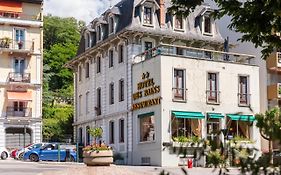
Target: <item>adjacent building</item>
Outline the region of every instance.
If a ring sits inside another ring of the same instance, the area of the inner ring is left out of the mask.
[[[43,55],[43,25],[42,0],[16,0],[10,1],[4,0],[0,2],[0,73],[0,147],[17,148],[24,146],[31,143],[40,142],[42,139],[42,73]]]
[[[196,8],[188,17],[174,16],[166,10],[172,3],[168,0],[123,0],[97,17],[82,31],[80,46],[77,56],[66,65],[74,69],[75,81],[75,105],[74,130],[75,137],[80,144],[87,145],[93,141],[87,129],[93,127],[102,127],[104,132],[102,139],[124,158],[124,163],[138,165],[175,166],[181,164],[186,164],[187,159],[179,153],[179,139],[193,140],[199,138],[205,138],[215,143],[226,142],[237,137],[260,149],[260,135],[254,124],[255,120],[254,115],[260,112],[259,67],[253,64],[253,56],[239,53],[223,52],[228,50],[224,40],[221,36],[214,20],[210,14],[213,10],[206,4]],[[186,144],[189,156],[193,156],[193,148]],[[219,134],[222,129],[227,129],[227,137]],[[196,163],[204,166],[204,158]]]

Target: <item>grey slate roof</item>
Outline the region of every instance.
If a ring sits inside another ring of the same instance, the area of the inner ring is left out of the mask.
[[[10,0],[12,1],[21,2],[32,3],[36,4],[40,4],[44,1],[42,0]]]
[[[160,27],[157,15],[154,15],[154,19],[156,24],[154,28],[146,27],[141,24],[140,18],[138,12],[137,13],[139,4],[143,2],[143,1],[147,1],[159,3],[159,0],[122,0],[114,6],[104,12],[101,16],[96,18],[91,22],[92,30],[87,30],[93,32],[95,37],[95,32],[94,28],[96,23],[103,24],[101,25],[106,26],[105,35],[103,39],[104,40],[108,38],[107,31],[107,16],[111,13],[116,15],[117,20],[117,24],[115,33],[117,34],[122,31],[125,30],[135,31],[148,33],[157,35],[161,35],[173,37],[177,39],[192,40],[202,40],[208,42],[224,43],[224,41],[220,34],[218,29],[215,24],[214,35],[211,37],[202,35],[200,27],[195,25],[196,21],[196,17],[202,15],[206,10],[210,10],[209,6],[205,4],[201,6],[196,8],[195,11],[188,16],[185,24],[186,32],[175,32],[172,27],[171,18],[173,17],[166,17],[166,26],[161,28]],[[85,50],[85,45],[84,36],[82,33],[79,48],[77,54],[78,55],[82,54]],[[165,5],[166,9],[171,6],[171,0],[165,0]]]

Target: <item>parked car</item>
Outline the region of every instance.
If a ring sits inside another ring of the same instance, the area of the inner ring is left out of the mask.
[[[9,153],[7,149],[3,147],[0,147],[0,158],[3,160],[7,159],[9,155]]]
[[[18,150],[16,154],[15,159],[22,160],[25,152],[27,152],[33,149],[40,148],[40,147],[45,145],[46,144],[48,143],[37,143],[35,144],[30,144],[25,147]]]
[[[33,149],[25,153],[23,158],[24,160],[28,160],[29,159],[30,161],[37,162],[40,160],[45,161],[58,161],[59,159],[59,151],[60,153],[60,161],[76,161],[77,157],[76,151],[70,147],[64,146],[57,143],[49,143],[41,147]],[[60,146],[60,150],[58,149]]]

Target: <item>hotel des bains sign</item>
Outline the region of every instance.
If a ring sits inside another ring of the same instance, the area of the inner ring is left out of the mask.
[[[137,92],[134,92],[133,95],[133,101],[139,100],[143,98],[143,97],[147,97],[155,94],[159,94],[160,92],[160,87],[159,85],[155,85],[154,79],[152,78],[150,78],[150,73],[148,72],[146,72],[142,74],[141,81],[137,83]],[[153,98],[146,100],[141,101],[136,103],[133,103],[132,108],[132,110],[136,110],[152,106],[160,104],[161,99],[160,95],[159,97]]]

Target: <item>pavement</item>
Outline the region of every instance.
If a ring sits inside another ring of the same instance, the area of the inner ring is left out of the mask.
[[[62,162],[42,162],[44,161],[36,162],[27,162],[10,159],[6,160],[0,160],[0,175],[160,175],[164,170],[165,174],[164,175],[177,175],[219,175],[219,170],[214,171],[214,169],[210,168],[196,168],[188,169],[185,167],[164,167],[142,166],[123,166],[119,165],[103,166],[98,166],[88,167],[82,163]],[[239,175],[239,170],[234,168],[230,170],[229,175]],[[181,169],[184,168],[184,171]]]

